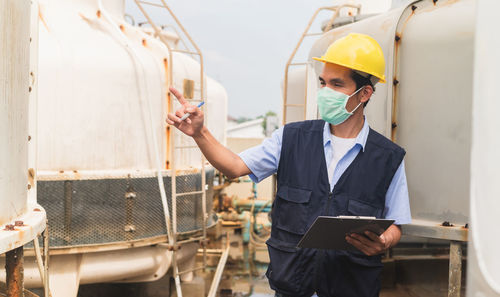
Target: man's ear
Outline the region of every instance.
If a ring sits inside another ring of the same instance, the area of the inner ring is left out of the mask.
[[[368,101],[371,97],[374,91],[373,87],[370,85],[365,85],[361,91],[360,92],[360,102],[364,103]]]

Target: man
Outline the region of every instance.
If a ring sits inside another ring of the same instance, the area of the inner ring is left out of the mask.
[[[402,235],[398,225],[409,223],[411,219],[403,158],[405,154],[404,150],[370,128],[363,114],[364,109],[374,91],[374,84],[385,81],[385,63],[382,50],[376,41],[367,35],[352,33],[332,43],[323,57],[315,59],[325,63],[324,68],[319,78],[321,85],[317,98],[318,108],[322,120],[307,121],[288,124],[274,132],[271,138],[264,141],[261,145],[245,151],[238,156],[219,144],[203,125],[203,113],[197,108],[187,103],[176,89],[170,89],[183,106],[175,115],[169,113],[167,122],[193,138],[212,165],[231,178],[249,174],[256,183],[276,172],[278,177],[277,196],[273,204],[271,237],[267,242],[271,262],[266,275],[277,296],[333,296],[347,297],[378,296],[380,288],[379,276],[382,268],[380,254],[396,244]],[[393,219],[395,223],[379,236],[373,233],[346,235],[346,241],[356,247],[359,252],[295,248],[298,242],[318,215],[336,216],[341,215],[372,216]],[[192,114],[184,121],[179,120],[187,112]]]

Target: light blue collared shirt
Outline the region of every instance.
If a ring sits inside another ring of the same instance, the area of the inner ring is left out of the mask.
[[[259,182],[271,175],[277,172],[280,157],[283,133],[283,126],[274,132],[271,137],[264,140],[262,144],[246,150],[238,154],[251,171],[250,178],[255,182]],[[411,215],[410,211],[408,190],[404,162],[403,160],[393,178],[386,194],[385,207],[383,214],[385,218],[394,220],[397,225],[407,224],[411,222]],[[365,117],[364,125],[362,129],[355,139],[355,144],[339,161],[334,171],[330,185],[331,191],[344,172],[354,160],[360,150],[364,150],[369,132],[369,126]],[[325,122],[323,134],[323,138],[325,158],[328,167],[328,163],[333,157],[333,149],[329,124]]]

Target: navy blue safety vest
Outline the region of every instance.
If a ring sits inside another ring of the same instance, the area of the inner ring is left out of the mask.
[[[380,256],[367,256],[359,252],[354,252],[296,248],[298,242],[318,216],[323,215],[335,216],[342,215],[373,216],[381,219],[385,205],[385,196],[393,177],[402,161],[405,154],[404,150],[380,134],[370,129],[366,144],[343,174],[331,193],[324,154],[323,131],[325,123],[322,119],[287,124],[284,128],[280,160],[277,175],[278,181],[276,198],[273,204],[271,237],[267,242],[270,259],[270,264],[266,274],[272,289],[284,296],[309,297],[316,291],[320,297],[369,297],[378,296],[380,285],[379,277],[382,267]]]

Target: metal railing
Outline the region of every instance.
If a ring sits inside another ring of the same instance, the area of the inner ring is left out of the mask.
[[[353,8],[357,10],[356,15],[360,15],[361,5],[343,4],[344,5],[322,7],[318,8],[313,15],[310,20],[288,60],[285,67],[285,73],[283,87],[283,124],[287,124],[287,107],[304,107],[304,115],[303,120],[307,119],[306,118],[307,106],[307,73],[309,65],[307,62],[300,62],[292,63],[298,50],[306,37],[315,36],[320,36],[324,34],[324,32],[309,33],[310,28],[313,23],[316,19],[320,11],[327,10],[333,11],[333,14],[325,28],[325,32],[331,28],[339,14],[341,9],[346,8]],[[306,67],[306,75],[305,84],[304,99],[303,103],[299,104],[288,104],[288,90],[289,70],[290,66],[299,66],[304,64]]]
[[[206,188],[205,157],[201,154],[201,191],[177,192],[176,179],[178,171],[177,163],[175,159],[175,150],[195,149],[196,147],[192,145],[176,145],[175,142],[176,135],[181,132],[174,129],[170,132],[170,127],[167,127],[167,156],[166,169],[171,169],[171,185],[172,205],[171,230],[167,230],[170,236],[169,243],[170,248],[173,252],[172,262],[173,268],[173,275],[175,279],[177,296],[182,297],[179,275],[206,268],[206,242],[207,231],[206,229],[208,217],[206,206]],[[134,0],[138,7],[153,29],[157,38],[167,47],[169,57],[168,62],[168,71],[167,86],[173,86],[173,66],[175,62],[173,53],[177,52],[199,57],[200,67],[200,100],[186,99],[190,103],[202,101],[205,96],[204,73],[203,56],[200,49],[188,33],[179,20],[164,0],[161,0],[157,3],[139,0]],[[177,229],[177,198],[188,195],[193,195],[196,194],[202,194],[202,236],[195,238],[202,244],[203,250],[203,266],[179,272],[176,257],[176,252],[181,242],[177,241],[178,234]],[[146,11],[145,6],[151,6],[164,10],[174,20],[176,25],[188,40],[194,50],[190,50],[180,34],[174,29],[182,43],[186,49],[178,49],[172,47],[162,33],[163,26],[157,25]],[[169,91],[168,93],[168,108],[169,112],[174,112],[174,104]]]

